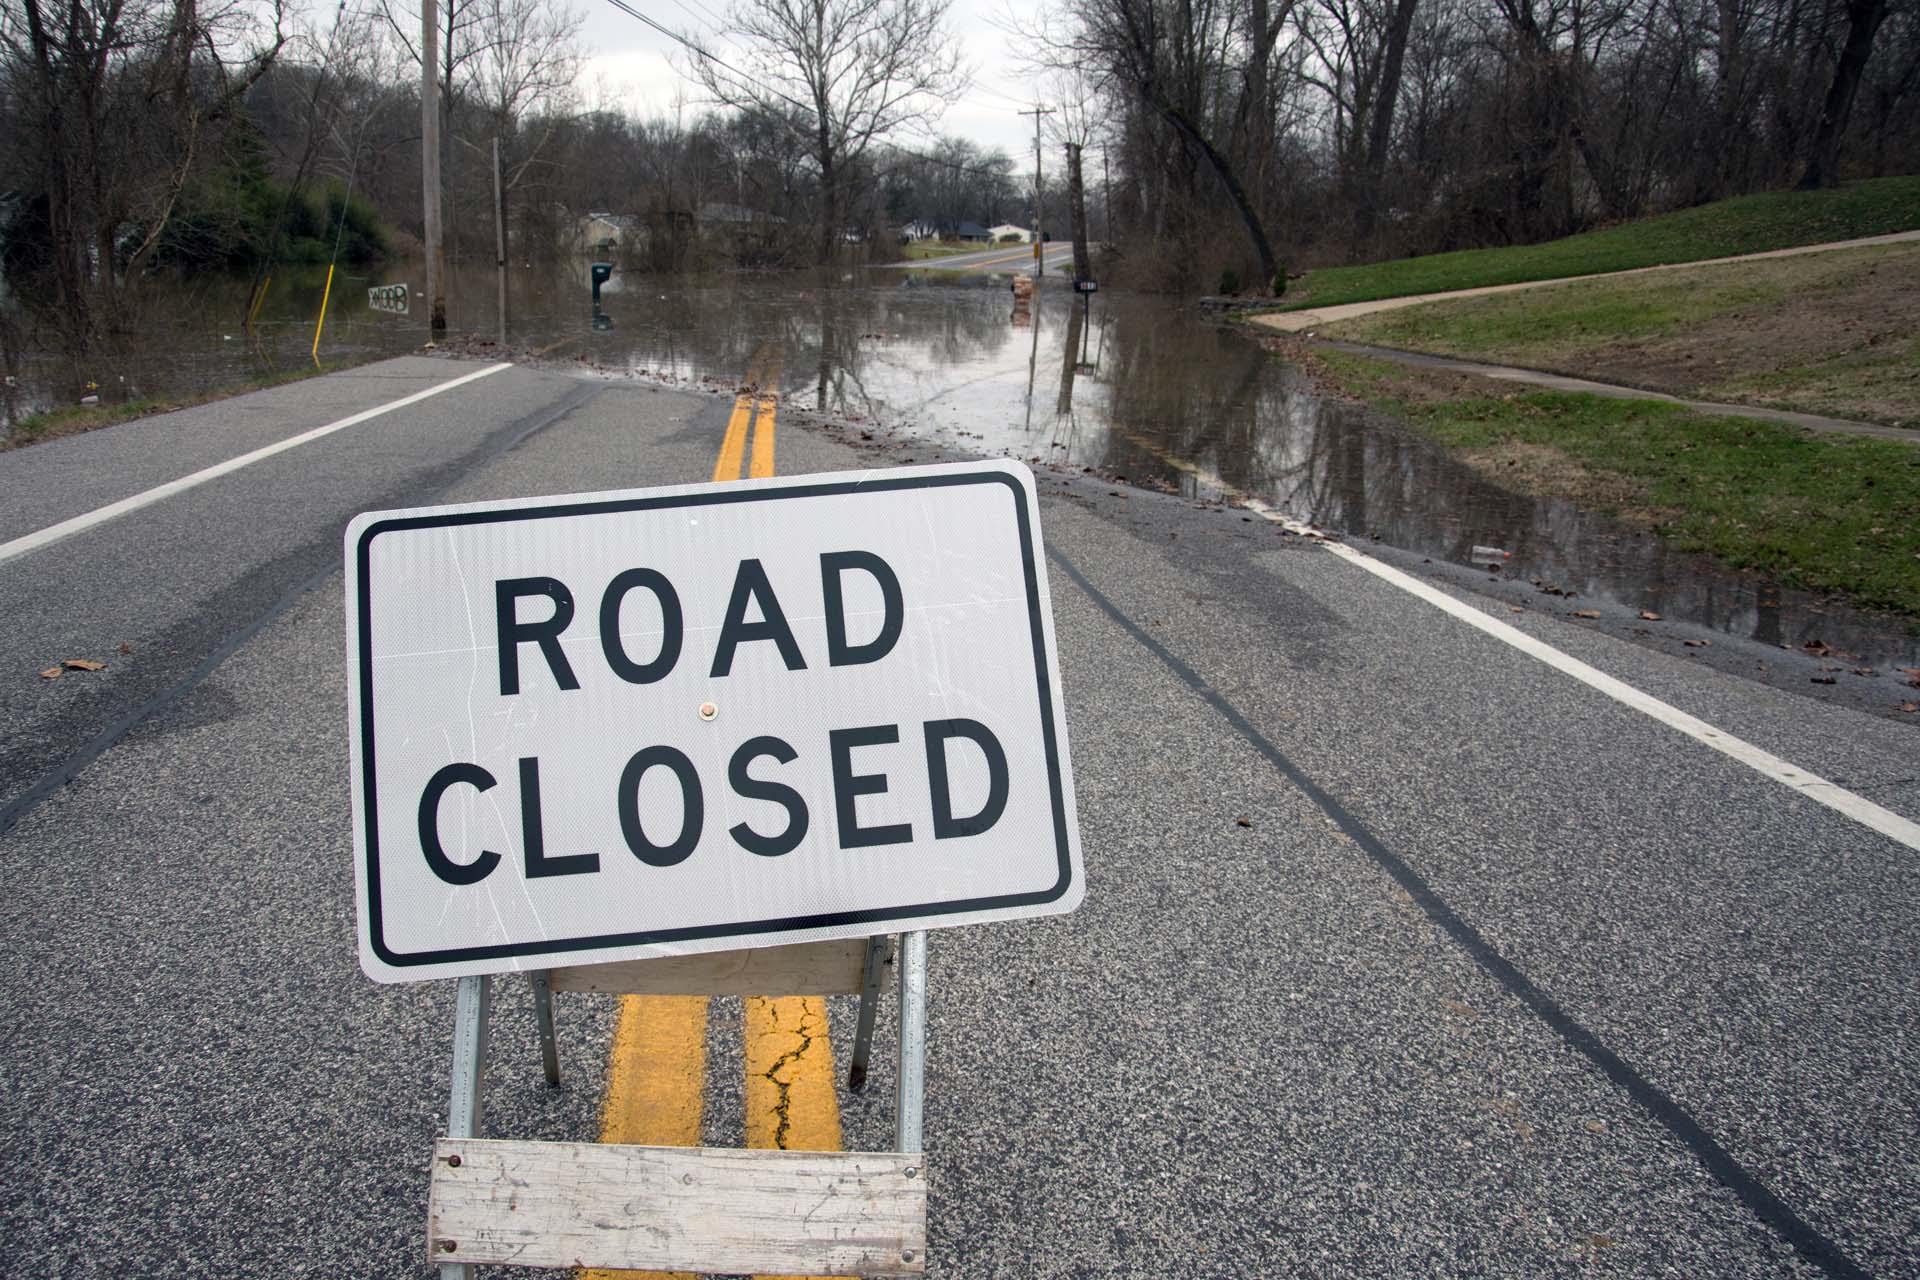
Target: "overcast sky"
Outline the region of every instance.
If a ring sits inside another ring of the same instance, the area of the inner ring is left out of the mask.
[[[965,59],[975,68],[974,87],[941,118],[939,131],[967,138],[984,147],[1002,147],[1016,160],[1020,172],[1030,172],[1033,153],[1033,117],[1015,114],[1022,106],[1031,106],[1035,90],[1033,82],[1011,78],[998,69],[1008,62],[1008,37],[991,23],[1003,11],[999,0],[956,0],[948,24],[959,34]],[[583,0],[586,15],[582,33],[589,62],[580,89],[587,104],[609,101],[649,116],[669,109],[679,93],[693,109],[702,102],[698,86],[682,78],[670,56],[675,43],[603,0]],[[634,7],[673,31],[691,33],[724,58],[724,46],[711,37],[726,9],[726,0],[628,0]],[[1048,165],[1058,164],[1057,147],[1047,148]]]

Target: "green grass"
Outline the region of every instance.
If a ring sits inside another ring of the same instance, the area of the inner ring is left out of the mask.
[[[1920,425],[1920,308],[1910,284],[1920,276],[1920,244],[1909,243],[1736,264],[1707,264],[1654,274],[1439,301],[1339,320],[1323,327],[1322,334],[1393,348],[1467,357],[1618,381],[1693,398],[1731,400],[1895,425]]]
[[[907,244],[903,249],[903,258],[910,260],[938,258],[971,252],[992,246],[962,242],[929,241],[923,240]]]
[[[1592,504],[1658,511],[1657,531],[1683,549],[1707,552],[1732,565],[1762,569],[1809,590],[1842,592],[1859,605],[1920,617],[1920,448],[1898,441],[1821,435],[1759,420],[1696,414],[1666,403],[1544,391],[1492,396],[1437,398],[1411,388],[1404,368],[1361,357],[1328,352],[1325,362],[1337,382],[1457,450],[1494,452],[1517,445],[1549,449],[1589,472],[1617,479],[1603,491],[1628,480],[1636,501]]]
[[[1454,252],[1383,263],[1315,270],[1292,288],[1282,309],[1288,310],[1695,261],[1920,228],[1920,175],[1862,181],[1829,191],[1772,193],[1741,197],[1540,244]]]
[[[1661,336],[1735,312],[1768,307],[1786,297],[1786,285],[1766,279],[1727,280],[1708,287],[1669,280],[1661,276],[1489,295],[1387,311],[1336,322],[1326,330],[1332,335],[1383,346],[1466,356],[1496,355],[1516,363],[1549,360],[1567,348],[1594,346],[1614,341]]]
[[[25,416],[0,438],[0,452],[194,406],[350,368],[380,357],[375,357],[326,363],[323,367],[280,370],[204,392],[168,398],[143,397],[122,402],[65,406]]]

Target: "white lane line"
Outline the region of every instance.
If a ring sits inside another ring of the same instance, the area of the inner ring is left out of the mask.
[[[1777,782],[1915,851],[1920,851],[1920,824],[1713,726],[1431,586],[1341,542],[1328,540],[1322,531],[1291,518],[1207,470],[1164,454],[1148,438],[1122,431],[1133,442],[1240,502],[1245,508],[1297,534],[1307,536],[1353,564],[1558,671],[1726,755]]]
[[[1766,776],[1914,850],[1920,852],[1920,825],[1756,746],[1715,727],[1429,585],[1344,544],[1317,538],[1327,549],[1372,574],[1564,674],[1724,754]],[[1300,533],[1318,532],[1272,511],[1255,508],[1263,517]]]
[[[40,530],[0,544],[0,565],[143,507],[282,452],[512,367],[509,363],[498,363],[365,411],[338,420],[206,468]]]

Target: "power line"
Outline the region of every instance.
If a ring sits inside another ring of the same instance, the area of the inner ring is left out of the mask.
[[[723,68],[744,81],[752,83],[754,78],[737,67],[636,9],[624,0],[608,0],[614,7],[691,51],[697,56]],[[812,114],[813,108],[796,100],[777,89],[766,86],[760,86],[764,91],[800,110]]]
[[[616,8],[686,48],[696,55],[748,81],[753,79],[747,73],[638,10],[624,0],[607,0]],[[956,170],[993,178],[1006,178],[1006,174],[918,153],[891,143],[886,143],[895,152],[929,163],[944,165]],[[764,91],[809,115],[814,114],[815,108],[800,102],[776,89],[761,84]]]

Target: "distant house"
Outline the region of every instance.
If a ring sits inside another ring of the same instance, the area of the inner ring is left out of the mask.
[[[643,219],[635,215],[606,212],[590,212],[579,220],[579,236],[582,244],[590,251],[608,254],[622,247],[635,248],[645,236],[645,224]]]
[[[1028,229],[1012,224],[1001,224],[991,228],[990,234],[991,239],[997,243],[1011,238],[1021,243],[1031,243],[1034,234]]]
[[[968,221],[961,221],[955,229],[953,238],[963,241],[986,241],[992,239],[992,232],[987,228],[977,223]]]

